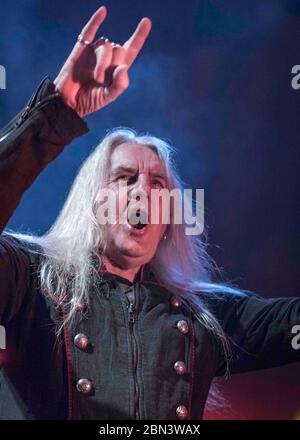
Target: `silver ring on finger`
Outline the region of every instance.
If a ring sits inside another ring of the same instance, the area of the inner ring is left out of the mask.
[[[101,35],[100,40],[103,40],[105,43],[110,41],[109,40],[109,39],[103,36],[102,37]]]
[[[83,36],[80,34],[79,33],[77,40],[80,44],[87,45],[91,45],[92,43],[91,41],[85,40]]]

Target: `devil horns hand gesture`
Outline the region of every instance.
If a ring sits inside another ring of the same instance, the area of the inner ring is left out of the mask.
[[[122,45],[111,43],[108,39],[103,37],[93,42],[96,34],[107,14],[106,9],[103,5],[94,13],[86,25],[82,30],[77,42],[54,82],[57,91],[61,93],[66,104],[75,110],[79,116],[83,117],[100,109],[116,99],[129,85],[128,69],[132,64],[139,53],[151,29],[151,21],[147,18],[143,18],[139,23],[133,35]]]

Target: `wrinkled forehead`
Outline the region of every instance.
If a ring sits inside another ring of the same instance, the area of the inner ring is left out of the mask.
[[[148,171],[160,173],[167,177],[166,167],[163,161],[159,157],[155,148],[148,145],[136,143],[125,142],[115,147],[112,152],[110,158],[110,162],[109,166],[110,172],[114,172],[117,169],[121,167],[134,169],[138,171]]]

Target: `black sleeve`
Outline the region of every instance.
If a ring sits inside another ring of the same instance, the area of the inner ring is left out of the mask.
[[[2,233],[8,221],[19,204],[24,193],[46,166],[57,157],[64,147],[77,137],[89,131],[85,122],[68,106],[64,102],[60,94],[55,92],[55,86],[50,78],[46,77],[35,91],[24,109],[8,124],[0,132],[0,233]],[[28,254],[10,238],[4,234],[0,234],[0,323],[5,325],[20,308],[26,294],[30,280],[30,264]]]
[[[300,324],[300,298],[295,297],[266,299],[256,294],[235,295],[226,293],[210,301],[211,310],[217,318],[229,339],[232,351],[232,357],[230,365],[230,373],[238,373],[260,369],[269,368],[300,361],[300,349],[293,348],[292,340],[296,336],[294,327]],[[216,376],[225,374],[225,363],[224,356],[221,351],[220,360]]]
[[[55,92],[55,86],[50,78],[46,77],[33,94],[25,108],[8,124],[0,131],[0,231],[1,233],[18,205],[25,191],[30,186],[45,167],[61,153],[64,147],[77,137],[89,131],[85,121],[77,115],[75,111],[65,104],[60,94]]]

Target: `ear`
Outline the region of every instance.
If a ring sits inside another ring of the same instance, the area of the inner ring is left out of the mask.
[[[168,226],[170,225],[165,225],[165,227],[161,236],[160,240],[164,240],[163,241],[167,239],[169,231],[169,230]]]

